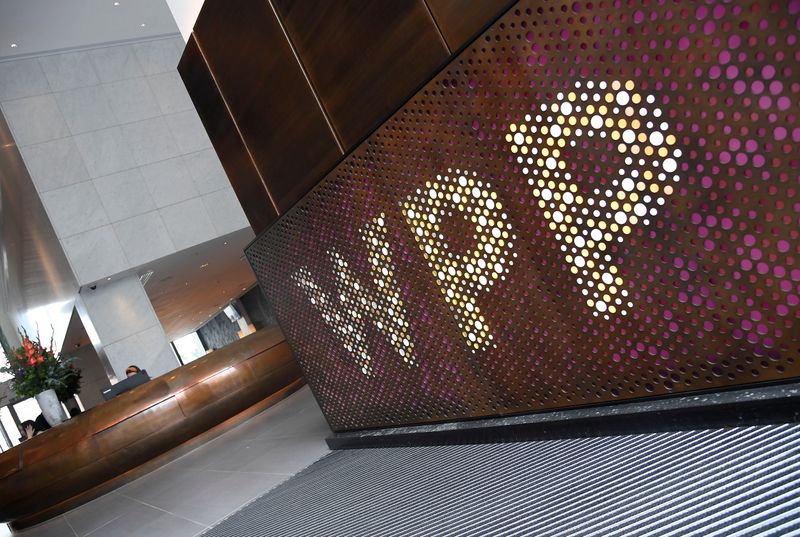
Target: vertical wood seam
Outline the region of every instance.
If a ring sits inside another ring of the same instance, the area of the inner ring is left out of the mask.
[[[280,216],[281,213],[257,164],[246,140],[226,99],[212,70],[205,54],[199,40],[192,31],[195,43],[206,66],[207,70],[211,77],[213,83],[239,136],[251,162],[260,180],[269,200],[278,216]]]
[[[447,50],[448,56],[452,56],[453,52],[450,47],[444,35],[438,22],[426,0],[420,0],[424,6],[435,27],[441,41]]]
[[[325,120],[342,155],[346,153],[340,134],[335,127],[323,103],[318,94],[317,88],[315,87],[299,54],[285,27],[284,23],[273,3],[273,0],[266,0],[270,7],[276,19],[298,65]]]

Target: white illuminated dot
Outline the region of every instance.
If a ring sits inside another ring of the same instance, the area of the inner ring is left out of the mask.
[[[514,135],[514,143],[518,145],[522,145],[524,143],[525,139],[524,135],[522,133],[518,132]]]
[[[619,105],[624,106],[628,104],[630,100],[630,96],[629,95],[626,91],[621,91],[617,94],[616,99],[616,101]]]
[[[677,168],[677,163],[674,159],[670,158],[668,158],[663,161],[662,165],[664,170],[669,173],[674,172]]]
[[[645,205],[641,203],[637,203],[634,207],[634,212],[637,216],[641,217],[647,214],[647,209]]]
[[[494,272],[498,273],[496,274],[501,274],[503,271],[503,267],[500,263],[496,263],[494,266]]]
[[[605,302],[601,300],[598,300],[595,304],[596,309],[601,312],[605,312],[607,308],[607,306]]]
[[[657,131],[653,131],[650,135],[649,139],[651,144],[655,146],[658,146],[662,144],[664,140],[664,137],[662,133]]]
[[[630,178],[624,178],[621,185],[623,189],[624,190],[628,192],[632,191],[635,187],[635,182]]]
[[[603,238],[603,233],[598,229],[593,229],[591,232],[591,238],[595,241],[599,241]]]
[[[634,131],[630,129],[626,129],[623,133],[622,138],[625,143],[630,144],[634,142],[636,137]]]
[[[548,189],[542,189],[541,194],[542,199],[548,201],[553,198],[552,197],[552,193],[553,192]]]
[[[585,259],[581,256],[576,256],[573,261],[576,266],[580,268],[584,266],[585,266]]]
[[[574,243],[576,247],[581,248],[585,245],[585,240],[582,236],[578,236],[574,238]]]
[[[556,124],[556,125],[551,126],[550,131],[551,135],[554,137],[560,137],[562,133],[562,130],[560,126]]]
[[[561,113],[565,115],[570,115],[572,112],[572,107],[571,103],[567,102],[565,102],[561,104],[560,109]]]
[[[607,272],[602,275],[602,280],[605,284],[609,285],[614,282],[613,281],[613,276],[609,273]]]
[[[627,216],[623,211],[619,211],[615,214],[614,218],[617,223],[621,225],[626,223],[627,221]]]

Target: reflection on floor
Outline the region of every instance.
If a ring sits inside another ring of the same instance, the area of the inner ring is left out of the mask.
[[[29,537],[59,537],[164,536],[177,537],[197,535],[246,504],[328,453],[324,439],[331,432],[307,386],[288,398],[223,435],[165,466],[98,499],[45,523],[14,535]]]

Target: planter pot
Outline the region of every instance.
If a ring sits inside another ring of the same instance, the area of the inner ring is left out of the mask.
[[[35,397],[41,409],[45,419],[51,427],[60,424],[68,418],[56,394],[55,390],[50,389],[36,395]]]

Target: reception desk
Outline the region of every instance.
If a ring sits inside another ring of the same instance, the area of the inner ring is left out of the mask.
[[[258,332],[133,389],[31,439],[0,455],[0,521],[10,522],[15,529],[32,525],[69,510],[158,467],[285,397],[303,384],[301,372],[280,330],[272,327]]]

